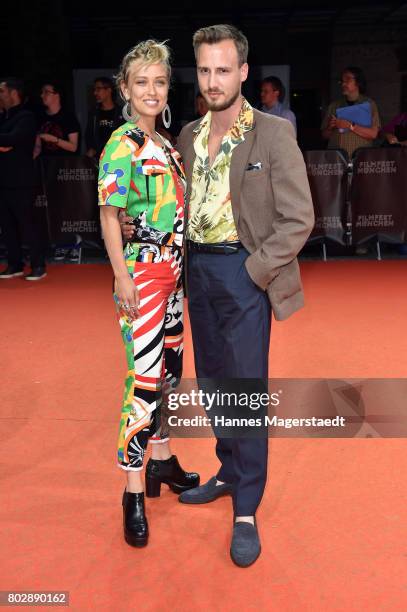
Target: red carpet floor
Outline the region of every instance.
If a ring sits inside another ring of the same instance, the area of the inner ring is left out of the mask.
[[[151,535],[147,549],[132,549],[123,541],[121,522],[122,473],[114,464],[125,361],[110,294],[111,274],[108,265],[50,266],[48,278],[36,284],[17,279],[1,282],[1,443],[0,450],[2,493],[0,512],[2,528],[0,590],[69,590],[72,610],[230,611],[241,610],[282,611],[407,610],[407,475],[406,442],[402,439],[274,439],[270,444],[269,477],[265,497],[257,515],[264,550],[256,565],[244,570],[233,566],[228,553],[231,530],[231,501],[224,498],[208,506],[190,507],[182,505],[164,485],[161,498],[148,500]],[[352,262],[306,263],[302,265],[307,307],[284,323],[273,323],[270,363],[272,377],[407,377],[407,290],[405,262]],[[173,440],[173,448],[186,468],[198,470],[204,482],[217,468],[212,439],[186,440]],[[190,335],[187,330],[185,376],[194,376]]]

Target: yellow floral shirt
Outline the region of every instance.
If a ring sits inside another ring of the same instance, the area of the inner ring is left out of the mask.
[[[237,232],[232,212],[229,181],[230,166],[233,149],[244,140],[244,134],[253,128],[253,109],[246,99],[243,99],[241,110],[233,126],[224,136],[219,150],[211,167],[209,163],[208,142],[211,122],[211,112],[209,111],[194,131],[194,147],[196,155],[193,170],[191,196],[189,206],[189,215],[187,231],[187,238],[196,242],[214,243],[238,240]]]

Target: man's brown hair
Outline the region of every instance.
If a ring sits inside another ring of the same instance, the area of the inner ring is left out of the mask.
[[[248,50],[248,41],[245,35],[233,25],[224,24],[215,25],[201,28],[194,33],[193,38],[193,46],[196,59],[199,47],[202,43],[213,44],[226,40],[232,40],[235,44],[238,56],[239,66],[241,66],[247,62]]]

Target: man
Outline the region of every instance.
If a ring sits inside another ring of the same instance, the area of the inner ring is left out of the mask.
[[[41,91],[41,98],[44,106],[44,110],[39,119],[39,133],[37,137],[35,156],[39,155],[44,156],[67,156],[77,154],[79,147],[80,124],[76,116],[73,112],[66,110],[63,103],[64,97],[64,92],[61,84],[54,80],[50,80],[43,84]]]
[[[296,256],[310,234],[314,219],[312,203],[304,161],[297,145],[293,128],[289,122],[253,109],[241,94],[241,87],[248,74],[248,45],[246,37],[232,25],[217,25],[198,30],[193,38],[199,86],[210,112],[183,128],[177,144],[183,156],[187,175],[187,272],[188,304],[193,338],[196,373],[200,380],[266,380],[268,376],[268,356],[272,307],[276,319],[285,319],[303,305],[302,289]],[[219,472],[205,484],[179,496],[184,504],[201,504],[211,502],[224,495],[232,495],[234,512],[233,533],[230,552],[233,562],[245,568],[256,560],[261,550],[255,515],[265,487],[267,466],[267,438],[218,438],[216,452],[221,464]]]
[[[79,151],[80,124],[75,114],[65,108],[64,99],[64,89],[59,81],[49,80],[41,87],[41,97],[44,107],[39,120],[39,131],[36,142],[35,157],[39,155],[43,158],[74,156]],[[62,261],[67,258],[76,263],[80,261],[80,250],[81,238],[78,234],[75,238],[75,245],[70,241],[66,244],[57,245],[54,252],[54,261]]]
[[[8,252],[8,267],[0,273],[0,279],[8,279],[24,275],[24,265],[22,245],[25,238],[30,248],[31,271],[25,276],[26,280],[35,281],[46,277],[45,254],[36,231],[33,216],[33,200],[34,170],[33,153],[36,135],[36,120],[34,114],[23,107],[23,84],[20,79],[12,78],[6,78],[0,85],[0,104],[5,110],[5,117],[1,123],[0,130],[0,224],[4,241]]]
[[[365,95],[366,91],[366,80],[361,69],[357,67],[351,66],[343,70],[340,81],[343,96],[339,99],[331,103],[322,122],[321,129],[322,137],[328,141],[328,148],[332,148],[336,149],[340,148],[346,150],[350,158],[357,148],[362,147],[369,147],[373,145],[373,142],[377,137],[380,126],[380,122],[378,110],[376,103]],[[357,122],[337,117],[337,108],[349,107],[369,101],[371,109],[371,127],[366,127],[358,124]]]
[[[297,130],[295,114],[290,110],[283,107],[283,103],[285,98],[285,88],[281,80],[275,76],[269,76],[262,80],[260,93],[262,105],[260,111],[289,120],[292,124],[295,130]]]
[[[96,108],[89,113],[88,118],[85,137],[87,150],[86,155],[93,158],[98,161],[102,151],[112,132],[124,122],[121,115],[121,110],[115,103],[113,98],[114,86],[112,80],[104,76],[95,78],[93,91],[96,102]]]

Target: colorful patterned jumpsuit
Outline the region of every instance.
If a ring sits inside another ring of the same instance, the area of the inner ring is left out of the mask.
[[[99,177],[99,205],[117,206],[134,219],[136,242],[125,244],[124,253],[128,271],[139,291],[140,302],[138,319],[131,321],[118,306],[118,297],[114,295],[128,365],[118,441],[118,464],[124,470],[141,470],[148,441],[161,442],[168,440],[168,433],[160,418],[160,408],[166,393],[176,386],[182,374],[183,334],[183,293],[181,280],[183,249],[185,175],[179,154],[162,138],[163,147],[159,146],[134,124],[127,122],[114,132],[101,155]]]

